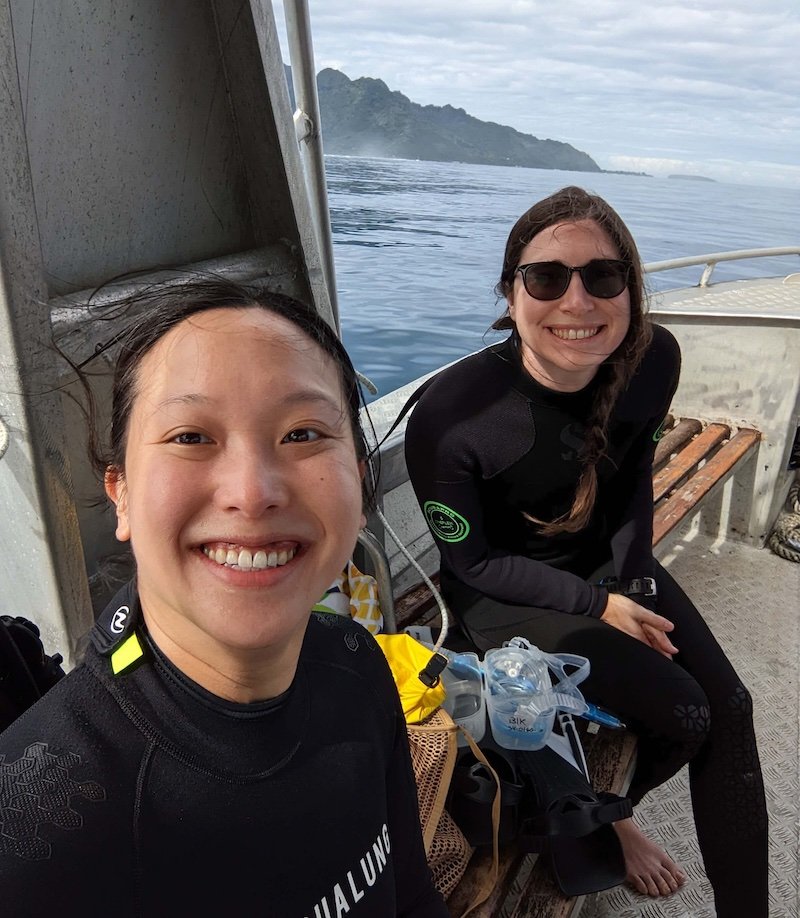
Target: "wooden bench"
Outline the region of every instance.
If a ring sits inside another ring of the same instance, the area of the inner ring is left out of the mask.
[[[676,421],[669,417],[665,434],[657,445],[654,462],[654,548],[690,518],[710,495],[719,490],[730,476],[754,455],[761,435],[756,429],[744,428],[733,431],[728,424],[683,418]],[[537,862],[536,854],[521,854],[511,845],[501,851],[498,877],[490,898],[471,914],[478,918],[489,918],[501,914],[506,918],[567,918],[574,913],[583,897],[566,897],[556,886],[548,870]],[[596,733],[585,732],[583,739],[593,783],[596,788],[622,794],[626,793],[634,770],[636,745],[634,735],[601,730]],[[400,630],[411,624],[434,624],[438,617],[438,609],[428,587],[420,583],[395,600],[395,616]],[[447,902],[453,916],[461,914],[473,899],[491,868],[491,852],[480,848],[473,855],[464,877]]]

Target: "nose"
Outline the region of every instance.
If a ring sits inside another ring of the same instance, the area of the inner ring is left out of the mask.
[[[588,293],[584,285],[582,277],[578,271],[573,271],[567,289],[561,299],[560,307],[564,311],[575,314],[584,314],[591,311],[596,307],[592,297]]]
[[[226,450],[224,457],[220,457],[220,463],[216,493],[218,505],[224,510],[237,512],[249,518],[258,518],[270,510],[285,507],[289,500],[290,489],[287,471],[273,450],[256,447],[247,448],[243,446],[233,450]]]

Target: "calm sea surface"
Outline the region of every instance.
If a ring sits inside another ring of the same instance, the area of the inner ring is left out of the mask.
[[[506,237],[516,218],[538,199],[567,184],[578,184],[607,198],[631,228],[645,262],[736,249],[800,244],[800,191],[672,179],[472,165],[327,156],[326,164],[343,339],[358,369],[374,381],[382,394],[497,339],[485,331],[502,310],[492,290],[499,274]],[[720,264],[714,272],[715,281],[799,270],[796,257]],[[651,290],[699,282],[700,267],[650,276]]]

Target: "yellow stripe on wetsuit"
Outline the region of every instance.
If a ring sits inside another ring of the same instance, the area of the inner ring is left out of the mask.
[[[130,667],[143,656],[143,650],[135,631],[114,651],[111,657],[111,665],[113,674],[118,675]]]

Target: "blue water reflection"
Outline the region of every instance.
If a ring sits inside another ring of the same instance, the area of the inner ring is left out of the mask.
[[[566,184],[578,184],[606,197],[631,227],[645,262],[726,250],[799,244],[800,191],[643,177],[459,164],[328,156],[326,162],[343,339],[359,369],[377,384],[382,394],[498,338],[486,330],[504,308],[494,294],[507,234],[517,217],[534,202]],[[797,257],[718,264],[713,281],[781,274],[800,267]],[[648,276],[651,291],[698,283],[701,267]]]

